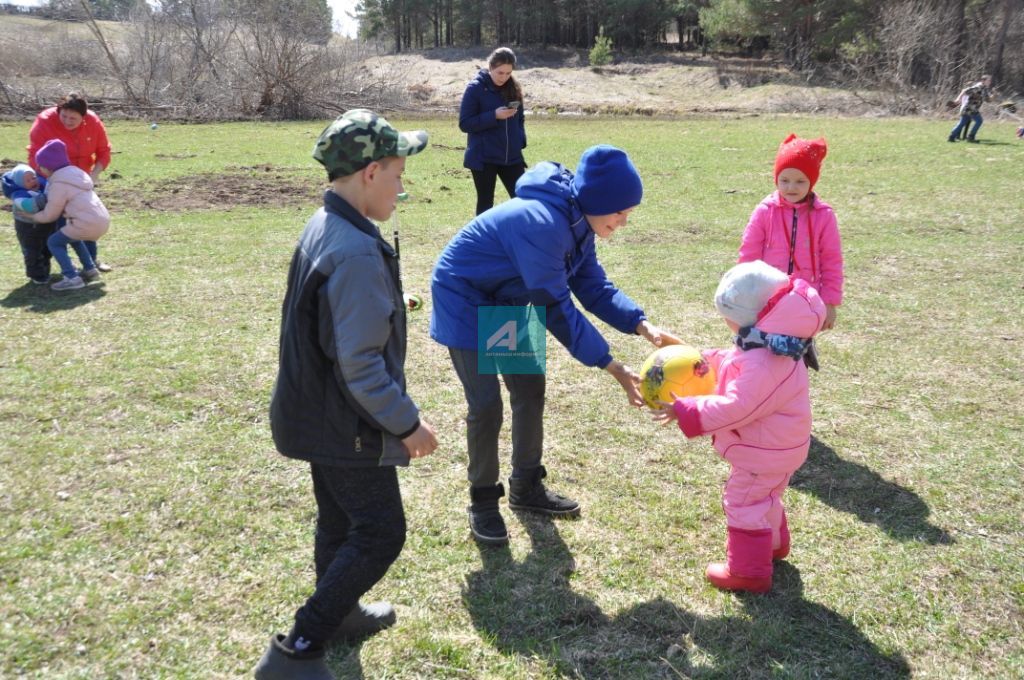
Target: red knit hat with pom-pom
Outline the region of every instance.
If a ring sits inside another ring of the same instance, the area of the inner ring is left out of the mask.
[[[780,145],[776,158],[774,168],[774,179],[777,184],[779,173],[788,168],[794,168],[804,173],[810,181],[810,186],[812,190],[819,177],[821,165],[827,153],[827,144],[824,138],[809,140],[799,138],[794,134],[790,134]]]

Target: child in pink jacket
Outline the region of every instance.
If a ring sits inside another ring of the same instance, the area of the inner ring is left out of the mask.
[[[760,260],[735,266],[725,274],[716,292],[715,305],[735,335],[735,347],[704,351],[704,356],[716,370],[717,384],[713,395],[679,398],[654,413],[654,419],[663,423],[675,420],[687,438],[711,434],[714,447],[732,468],[722,496],[727,523],[727,562],[709,564],[705,576],[716,588],[766,593],[772,586],[773,560],[787,557],[791,542],[782,497],[793,473],[802,465],[808,455],[812,422],[807,368],[801,358],[826,317],[826,307],[816,291],[804,280],[788,276]]]
[[[30,215],[23,215],[24,219],[42,223],[52,222],[63,214],[66,219],[66,225],[51,235],[47,241],[48,248],[61,267],[63,279],[51,285],[52,290],[65,290],[83,288],[86,280],[96,280],[100,273],[83,241],[96,241],[108,230],[110,223],[109,213],[93,189],[93,183],[88,173],[70,163],[64,141],[53,139],[42,146],[35,157],[36,164],[48,179],[46,190],[46,206],[38,212]],[[69,243],[74,248],[82,263],[81,276],[76,270],[67,252]]]
[[[804,140],[791,133],[780,145],[774,164],[775,191],[763,200],[754,210],[743,234],[737,262],[762,260],[783,272],[804,280],[817,290],[828,310],[823,330],[834,328],[837,308],[842,302],[844,278],[841,242],[835,215],[831,207],[813,192],[828,147],[824,139]]]

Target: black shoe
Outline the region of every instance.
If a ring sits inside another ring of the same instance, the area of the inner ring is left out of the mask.
[[[969,143],[975,143],[973,144],[981,143],[973,137],[968,137],[966,141]]]
[[[949,138],[948,136],[948,142],[952,142],[951,143],[959,141],[957,140],[959,139],[952,137],[954,136],[950,136]]]
[[[351,643],[369,637],[390,627],[395,624],[397,617],[393,608],[388,602],[375,602],[368,605],[357,604],[355,608],[344,618],[331,640],[332,643]]]
[[[498,500],[505,495],[504,488],[500,483],[491,487],[474,487],[470,488],[471,504],[467,508],[472,535],[480,543],[491,545],[499,545],[508,544],[509,536],[506,526],[498,508]]]
[[[509,505],[511,509],[535,512],[560,517],[577,516],[580,512],[580,505],[573,500],[547,490],[541,480],[547,476],[545,466],[540,466],[527,477],[519,478],[510,478],[509,482],[510,486]]]
[[[335,680],[335,676],[330,672],[325,663],[323,650],[313,653],[304,653],[293,650],[284,645],[285,635],[277,635],[272,638],[269,646],[264,655],[254,669],[254,676],[256,680]]]

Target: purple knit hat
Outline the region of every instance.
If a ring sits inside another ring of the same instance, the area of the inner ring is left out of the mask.
[[[55,172],[71,164],[68,156],[66,146],[63,141],[56,139],[47,142],[42,146],[36,154],[35,161],[37,166],[44,168],[51,173]]]

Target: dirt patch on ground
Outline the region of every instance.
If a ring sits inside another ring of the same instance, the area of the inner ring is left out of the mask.
[[[105,204],[112,212],[127,210],[145,210],[163,212],[181,212],[205,210],[228,210],[234,207],[285,207],[315,204],[320,201],[324,187],[306,177],[300,177],[269,165],[228,167],[222,172],[180,177],[169,183],[127,191],[105,190],[101,186],[100,193]]]

